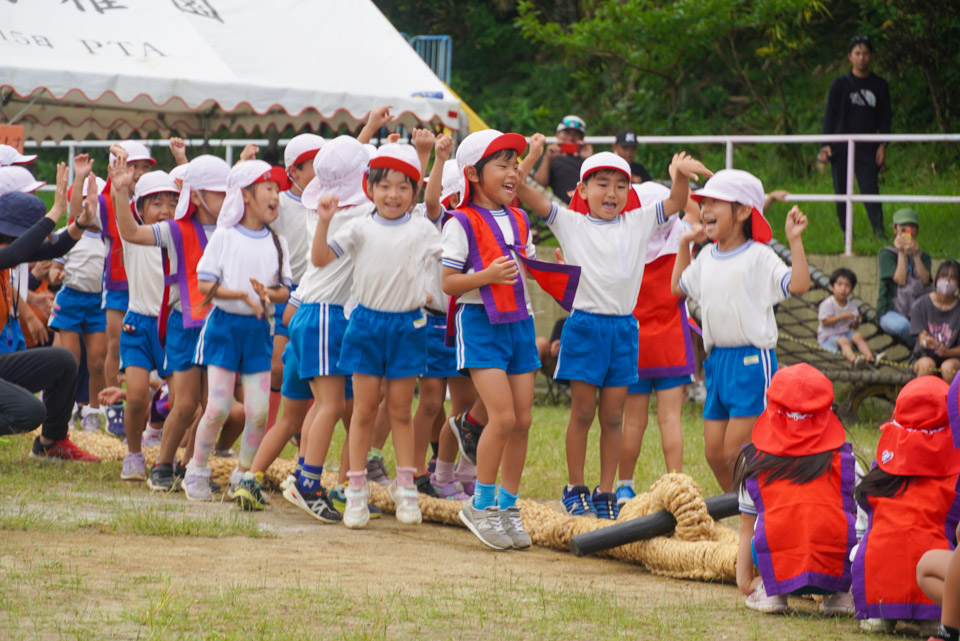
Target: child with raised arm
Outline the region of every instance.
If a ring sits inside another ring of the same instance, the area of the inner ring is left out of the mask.
[[[718,172],[692,197],[700,203],[702,224],[696,224],[681,236],[671,281],[673,294],[692,298],[700,307],[704,342],[707,358],[704,364],[707,393],[703,414],[705,420],[704,441],[706,458],[723,491],[731,491],[734,459],[742,446],[748,443],[754,422],[766,406],[765,392],[777,367],[775,348],[778,335],[773,306],[791,295],[805,293],[809,288],[810,278],[801,236],[807,225],[807,218],[796,206],[788,213],[784,227],[792,255],[792,267],[788,267],[766,244],[772,237],[771,228],[761,211],[764,195],[761,180],[743,170],[725,169]],[[702,250],[691,265],[689,245],[690,241],[712,239],[715,244]]]
[[[340,370],[353,372],[354,404],[349,436],[350,468],[343,522],[349,528],[365,527],[369,519],[367,473],[366,462],[380,399],[380,379],[386,379],[386,403],[390,416],[397,461],[397,478],[390,490],[396,504],[396,519],[405,524],[419,523],[422,519],[413,477],[416,471],[411,406],[417,376],[424,370],[426,354],[426,321],[420,308],[425,302],[426,283],[423,271],[425,256],[440,256],[440,241],[431,237],[432,223],[422,218],[412,218],[410,211],[421,180],[420,160],[414,146],[392,142],[380,147],[371,161],[364,181],[365,191],[375,204],[375,211],[346,224],[330,239],[328,229],[340,203],[333,193],[321,198],[311,260],[321,268],[348,254],[354,257],[353,294],[359,303],[350,316],[337,366]]]
[[[236,164],[227,176],[225,197],[217,221],[217,229],[212,235],[197,266],[199,293],[204,296],[201,307],[212,301],[213,305],[204,322],[197,344],[194,363],[207,367],[208,385],[207,404],[198,426],[193,455],[184,478],[184,490],[188,500],[208,500],[212,498],[208,460],[220,430],[232,409],[235,383],[238,375],[243,386],[245,418],[237,469],[231,476],[231,487],[234,493],[245,484],[255,480],[249,469],[266,429],[270,384],[272,303],[288,299],[291,274],[286,243],[268,226],[278,217],[279,195],[287,180],[285,172],[258,159]]]
[[[163,248],[168,259],[166,270],[169,282],[162,302],[159,321],[164,345],[164,364],[172,373],[173,405],[164,425],[161,440],[161,449],[147,480],[148,487],[154,491],[171,491],[175,486],[173,464],[177,449],[186,431],[195,421],[206,382],[205,371],[193,362],[201,328],[209,308],[198,305],[203,297],[199,291],[197,265],[214,231],[226,189],[226,179],[230,169],[225,161],[215,156],[202,155],[185,165],[182,188],[173,218],[150,224],[139,224],[128,209],[118,208],[117,223],[122,240],[128,244]]]
[[[619,512],[613,486],[619,460],[622,419],[627,387],[638,379],[638,324],[633,314],[644,271],[647,244],[652,234],[687,204],[690,178],[700,173],[711,174],[701,163],[683,153],[675,155],[669,169],[674,182],[668,198],[652,201],[642,207],[632,187],[629,163],[611,152],[599,152],[584,161],[569,209],[557,206],[533,188],[521,183],[519,197],[543,218],[559,240],[567,264],[582,266],[572,312],[563,328],[555,378],[571,382],[571,414],[567,430],[566,449],[569,480],[561,495],[567,513],[615,520]],[[601,428],[600,445],[600,479],[592,494],[583,477],[588,431],[598,413]],[[541,153],[545,138],[538,133],[531,141],[531,156]]]

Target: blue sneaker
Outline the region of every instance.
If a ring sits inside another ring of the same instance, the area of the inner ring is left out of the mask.
[[[597,512],[594,506],[589,490],[587,486],[568,486],[564,488],[562,495],[562,501],[568,514],[575,516],[597,517]]]
[[[125,439],[124,416],[125,411],[123,403],[109,406],[106,409],[107,423],[106,427],[107,433],[121,439]]]
[[[592,496],[592,502],[598,518],[612,520],[616,520],[619,515],[619,508],[616,495],[612,492],[603,492],[599,491],[599,487],[596,487]]]
[[[622,485],[617,488],[616,492],[617,506],[621,507],[628,501],[636,496],[636,494],[633,488],[629,486]]]

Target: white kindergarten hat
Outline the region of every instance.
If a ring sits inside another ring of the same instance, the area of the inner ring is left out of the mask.
[[[160,170],[145,173],[137,182],[134,191],[134,200],[135,208],[137,203],[142,198],[152,194],[163,193],[170,193],[179,194],[180,190],[174,181],[167,172]],[[137,208],[137,214],[141,216],[141,212]]]
[[[285,168],[289,171],[290,167],[313,159],[325,143],[325,139],[318,135],[310,133],[303,133],[292,138],[285,148],[284,153],[284,160]]]
[[[102,193],[106,186],[106,180],[95,176],[96,187],[98,195]],[[89,183],[86,179],[83,183],[82,194],[83,197],[86,197],[88,193],[88,187]]]
[[[445,201],[451,196],[460,192],[460,173],[455,159],[449,159],[444,165],[443,169],[441,187],[441,194],[440,198],[441,202]]]
[[[625,174],[629,182],[632,177],[629,163],[617,154],[610,152],[599,152],[592,155],[581,164],[580,175],[580,182],[584,181],[586,177],[595,172],[602,170],[612,170],[619,171]]]
[[[9,145],[0,144],[0,167],[10,166],[16,164],[23,164],[31,162],[37,158],[37,155],[25,155],[20,153],[16,148]]]
[[[752,238],[759,242],[766,243],[772,239],[772,231],[769,223],[763,215],[764,190],[760,180],[748,172],[736,169],[724,169],[716,172],[703,187],[691,196],[698,204],[707,197],[726,202],[737,203],[750,206],[752,210]]]
[[[263,160],[251,160],[238,162],[229,172],[226,182],[226,195],[217,222],[218,227],[228,228],[236,226],[242,218],[244,213],[244,206],[242,194],[242,189],[261,182],[276,182],[281,191],[287,190],[289,183],[289,179],[284,169],[280,167],[273,167]]]
[[[119,142],[120,146],[126,150],[128,155],[127,162],[130,163],[137,161],[145,160],[149,162],[151,166],[156,165],[156,160],[152,158],[149,148],[140,142],[133,140]],[[109,157],[109,165],[113,166],[117,156],[110,152]]]
[[[12,166],[0,167],[0,195],[11,192],[33,193],[47,182],[36,180],[31,172],[27,169],[17,165]]]
[[[379,147],[376,154],[369,160],[369,169],[391,169],[399,172],[412,179],[415,183],[419,183],[421,176],[421,167],[419,157],[414,146],[406,143],[388,143]],[[373,198],[368,188],[366,179],[363,184],[366,195],[372,202]]]
[[[474,132],[466,137],[460,144],[457,151],[457,160],[459,177],[461,181],[461,203],[468,203],[470,195],[469,190],[470,184],[465,175],[466,167],[475,165],[482,159],[504,149],[513,149],[520,155],[527,149],[526,139],[518,133],[504,133],[491,129]]]
[[[189,210],[191,190],[200,191],[227,192],[227,177],[230,171],[229,165],[221,157],[210,155],[202,155],[196,157],[186,165],[182,165],[177,168],[184,167],[181,177],[183,181],[174,219],[179,220],[186,216]],[[175,177],[171,171],[171,179]]]
[[[337,197],[339,208],[367,203],[367,199],[363,189],[363,178],[370,156],[366,146],[350,136],[340,136],[326,143],[314,158],[313,165],[315,176],[307,185],[301,195],[301,204],[308,209],[316,210],[321,199],[329,194]]]
[[[639,184],[633,184],[632,188],[639,198],[641,205],[645,205],[654,202],[668,198],[670,194],[670,189],[664,185],[654,181],[646,181]]]

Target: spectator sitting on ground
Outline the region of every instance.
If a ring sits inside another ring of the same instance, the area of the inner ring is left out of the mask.
[[[533,175],[533,179],[541,185],[550,187],[556,197],[569,204],[572,194],[580,179],[580,169],[584,159],[593,154],[592,144],[584,143],[586,128],[584,121],[576,115],[568,115],[558,124],[556,134],[557,142],[548,146],[539,167]]]
[[[934,374],[939,367],[941,377],[948,383],[952,382],[953,378],[960,369],[960,306],[957,295],[958,285],[960,281],[960,263],[954,260],[947,260],[940,265],[936,273],[936,287],[934,291],[917,299],[913,305],[911,313],[911,331],[918,339],[911,356],[911,363],[918,376]]]
[[[629,130],[625,130],[618,133],[616,137],[616,141],[612,146],[612,151],[619,156],[628,162],[630,166],[632,183],[638,184],[652,180],[652,176],[642,164],[634,161],[638,147],[635,131]]]
[[[829,281],[832,294],[819,305],[818,316],[819,325],[817,335],[818,344],[824,349],[833,353],[841,353],[851,364],[856,365],[874,360],[874,354],[861,334],[855,331],[860,323],[860,315],[856,306],[848,299],[857,283],[856,273],[846,268],[839,268],[831,274]],[[853,346],[856,346],[859,356],[854,352]]]
[[[880,327],[884,332],[898,337],[912,347],[916,339],[911,333],[910,311],[915,300],[930,291],[931,257],[916,244],[919,228],[919,216],[913,209],[903,208],[893,214],[893,226],[895,237],[893,245],[882,248],[878,255],[879,290],[876,311]]]

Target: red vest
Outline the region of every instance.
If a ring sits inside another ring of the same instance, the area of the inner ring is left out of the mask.
[[[684,299],[674,296],[670,287],[671,278],[676,254],[666,254],[646,265],[636,306],[633,314],[639,324],[639,354],[638,369],[641,378],[671,377],[688,375],[694,372],[695,364]]]
[[[856,511],[853,498],[855,471],[851,445],[846,443],[834,452],[828,472],[808,483],[798,484],[786,480],[766,481],[767,475],[747,479],[746,486],[758,512],[754,541],[760,572],[767,595],[788,594],[802,588],[813,587],[830,592],[847,591],[851,584],[849,553],[856,541]]]
[[[124,291],[128,289],[127,277],[123,261],[123,255],[122,242],[116,220],[115,209],[110,196],[110,185],[109,180],[99,199],[99,211],[101,219],[101,233],[106,243],[107,251],[104,270],[105,274],[105,289],[112,291]]]
[[[202,326],[211,305],[201,306],[204,296],[200,294],[198,285],[197,266],[208,241],[203,225],[192,216],[188,215],[181,219],[168,221],[176,255],[178,272],[172,278],[168,278],[168,287],[177,286],[180,295],[183,323],[184,328],[196,328]],[[161,341],[165,339],[167,318],[169,314],[169,289],[164,295],[159,321]],[[165,272],[169,272],[169,262],[165,261]]]
[[[960,508],[960,499],[956,493],[957,474],[949,477],[913,477],[906,491],[895,497],[869,497],[869,505],[865,507],[869,517],[868,528],[859,545],[852,567],[853,579],[852,591],[858,618],[940,620],[941,609],[924,594],[915,581],[918,560],[926,551],[934,549],[952,550]]]

